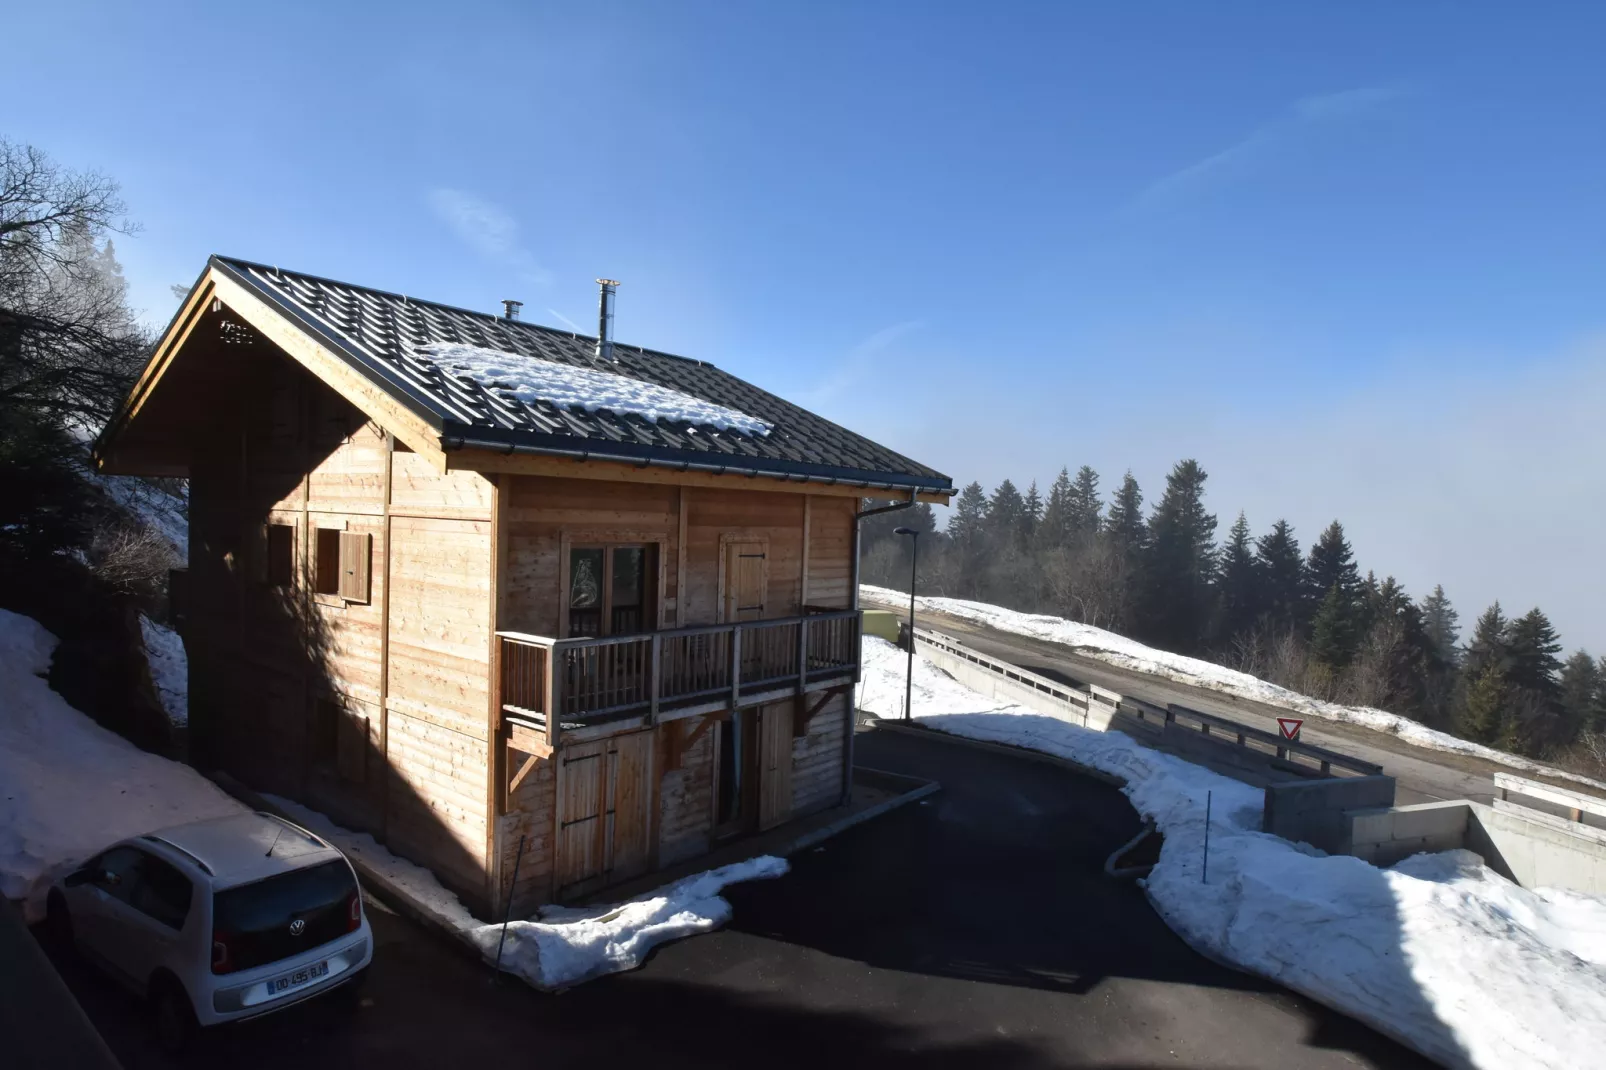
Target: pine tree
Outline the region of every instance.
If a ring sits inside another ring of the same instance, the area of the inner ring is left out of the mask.
[[[1490,668],[1495,668],[1503,674],[1509,666],[1510,647],[1507,638],[1507,625],[1498,600],[1480,615],[1475,623],[1472,637],[1461,660],[1464,674],[1470,680],[1477,678]]]
[[[1044,503],[1038,491],[1035,480],[1033,480],[1023,501],[1023,521],[1020,534],[1023,546],[1030,546],[1035,538],[1044,510]]]
[[[1600,665],[1593,656],[1581,649],[1572,654],[1563,665],[1560,677],[1561,736],[1570,741],[1592,727],[1596,709],[1601,697],[1602,678]]]
[[[1457,665],[1461,656],[1458,647],[1459,636],[1458,615],[1450,603],[1441,585],[1436,585],[1431,593],[1424,598],[1421,605],[1424,629],[1434,652],[1442,663],[1449,666]]]
[[[1312,615],[1312,655],[1329,668],[1336,670],[1348,665],[1353,658],[1363,633],[1362,626],[1365,614],[1363,599],[1365,593],[1341,524],[1336,519],[1322,533],[1311,549],[1305,572],[1305,604]],[[1318,642],[1315,621],[1322,618],[1323,638]]]
[[[1098,488],[1099,476],[1090,466],[1083,465],[1079,470],[1070,492],[1069,505],[1070,528],[1075,535],[1083,537],[1094,534],[1099,530],[1102,508]]]
[[[987,500],[980,484],[974,481],[962,489],[946,528],[946,535],[953,548],[956,569],[955,582],[961,597],[973,597],[980,593],[980,576],[986,553]]]
[[[1069,544],[1072,530],[1071,513],[1071,502],[1072,486],[1067,467],[1062,469],[1051,486],[1038,527],[1037,545],[1042,549],[1053,550]]]
[[[1142,495],[1136,480],[1128,470],[1110,506],[1105,522],[1105,530],[1114,546],[1129,557],[1133,557],[1144,549],[1147,539],[1147,530],[1142,513]]]
[[[1015,548],[1020,545],[1020,534],[1025,525],[1025,502],[1011,480],[1005,478],[995,490],[987,505],[987,516],[984,529],[996,548],[1001,550]]]
[[[1475,742],[1490,744],[1497,742],[1504,724],[1509,725],[1512,719],[1507,712],[1507,686],[1502,672],[1498,666],[1490,664],[1469,678],[1467,689],[1457,726],[1460,735]]]
[[[1334,673],[1348,666],[1353,659],[1359,643],[1354,606],[1344,595],[1340,586],[1336,583],[1328,591],[1312,622],[1311,656]]]
[[[1296,628],[1302,624],[1305,583],[1305,568],[1299,545],[1291,527],[1285,520],[1278,520],[1269,533],[1256,541],[1256,553],[1262,588],[1262,610],[1268,623],[1280,631]]]
[[[1521,691],[1546,701],[1553,701],[1559,697],[1558,674],[1562,665],[1557,656],[1561,649],[1559,638],[1545,614],[1537,607],[1510,622],[1506,632],[1511,664],[1507,674],[1509,682]]]
[[[1260,569],[1252,549],[1249,526],[1245,514],[1241,511],[1231,530],[1226,544],[1222,549],[1218,582],[1220,622],[1217,631],[1217,642],[1227,642],[1253,628],[1261,613]]]
[[[1203,494],[1207,474],[1192,458],[1178,463],[1167,477],[1167,486],[1150,520],[1148,547],[1142,558],[1139,591],[1139,623],[1147,636],[1167,650],[1191,652],[1200,646],[1213,615],[1213,583],[1216,567],[1215,533],[1216,517],[1204,511]]]

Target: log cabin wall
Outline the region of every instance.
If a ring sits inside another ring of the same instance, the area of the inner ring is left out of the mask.
[[[217,420],[213,434],[195,452],[191,470],[191,612],[185,635],[190,654],[194,744],[198,754],[254,787],[300,800],[344,825],[371,832],[397,852],[431,868],[473,907],[488,908],[489,725],[494,483],[475,472],[436,473],[308,372],[261,345],[249,358],[252,385]]]
[[[797,615],[807,606],[850,606],[852,527],[856,498],[505,474],[501,478],[498,629],[555,637],[566,635],[567,557],[575,545],[642,542],[656,547],[655,625],[662,628],[711,624],[724,620],[727,549],[734,544],[761,548],[765,560],[762,618]],[[503,741],[495,777],[507,790],[497,825],[499,889],[512,892],[518,912],[566,894],[559,868],[560,838],[573,835],[557,804],[564,754],[532,753]],[[697,856],[711,847],[717,734],[694,720],[664,724],[653,730],[649,828],[652,868]],[[802,735],[792,740],[789,799],[794,815],[832,806],[841,796],[849,701],[838,695],[817,711]],[[512,871],[521,835],[525,844],[515,888]],[[598,820],[608,821],[606,788]]]

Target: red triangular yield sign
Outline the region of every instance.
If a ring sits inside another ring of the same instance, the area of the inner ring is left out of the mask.
[[[1282,736],[1289,741],[1296,741],[1303,723],[1303,719],[1287,718],[1278,717],[1277,720]]]

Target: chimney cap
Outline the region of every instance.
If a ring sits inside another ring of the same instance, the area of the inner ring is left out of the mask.
[[[599,285],[613,287],[620,285],[618,280],[603,278],[598,278],[596,281]]]
[[[518,300],[510,299],[504,299],[500,302],[504,305],[504,319],[517,321],[519,319],[519,315],[523,302]]]

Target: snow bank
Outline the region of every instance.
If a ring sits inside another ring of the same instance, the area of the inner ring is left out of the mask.
[[[618,374],[563,364],[517,354],[457,343],[434,343],[413,347],[413,356],[435,364],[445,373],[475,380],[496,393],[528,404],[543,400],[561,408],[580,408],[590,413],[603,408],[620,415],[633,414],[651,421],[685,422],[760,436],[770,434],[771,425],[750,415],[676,390]]]
[[[141,613],[140,622],[144,647],[153,683],[167,715],[174,725],[188,725],[187,685],[187,655],[181,638],[174,630],[156,622]]]
[[[239,812],[244,808],[193,769],[139,749],[68,705],[44,680],[56,643],[56,637],[30,618],[0,609],[0,765],[0,895],[22,901],[29,920],[40,917],[49,883],[61,872],[118,839],[192,821]]]
[[[1606,1035],[1606,900],[1563,891],[1523,889],[1501,878],[1469,852],[1414,856],[1385,871],[1353,858],[1329,855],[1259,832],[1262,792],[1141,745],[1119,733],[1101,733],[974,693],[917,655],[914,678],[914,715],[930,727],[964,736],[1033,748],[1119,776],[1136,810],[1153,820],[1165,837],[1159,861],[1144,884],[1151,903],[1172,928],[1204,953],[1277,981],[1357,1018],[1448,1065],[1515,1070],[1575,1068],[1595,1064]],[[899,715],[907,653],[874,636],[864,637],[861,707],[882,716]],[[1211,793],[1209,883],[1202,883],[1206,794]]]
[[[541,989],[561,989],[602,975],[637,968],[657,944],[719,928],[731,918],[731,906],[719,893],[729,883],[782,876],[789,867],[784,859],[762,856],[685,878],[625,903],[583,908],[544,907],[535,918],[512,921],[507,927],[501,967]],[[327,817],[290,800],[267,795],[272,803],[382,876],[421,909],[474,945],[489,964],[495,962],[503,926],[479,922],[428,870],[390,854],[371,837],[335,826]]]
[[[1077,652],[1121,668],[1154,675],[1319,718],[1353,724],[1394,735],[1414,745],[1430,749],[1469,755],[1515,768],[1606,789],[1605,783],[1476,743],[1425,726],[1409,718],[1376,708],[1350,707],[1315,699],[1244,673],[1201,660],[1159,650],[1107,631],[1053,616],[1022,613],[987,604],[950,598],[919,596],[916,608],[941,613],[1006,632],[1069,646]],[[907,605],[908,593],[863,584],[861,596],[892,605]]]

